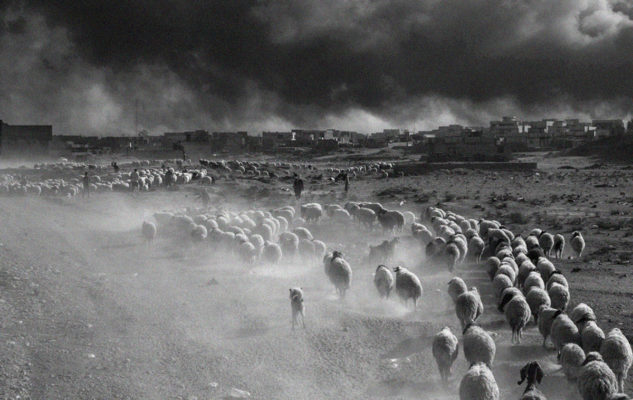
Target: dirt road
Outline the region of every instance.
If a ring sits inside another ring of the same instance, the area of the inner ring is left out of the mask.
[[[457,398],[457,385],[467,367],[462,357],[456,362],[450,388],[442,389],[430,349],[430,338],[446,324],[459,333],[457,320],[444,290],[449,273],[429,266],[417,269],[426,291],[420,308],[414,313],[395,300],[379,301],[372,284],[374,266],[360,262],[368,244],[383,239],[377,232],[368,237],[352,229],[336,232],[314,227],[315,236],[349,254],[354,270],[353,289],[343,302],[339,302],[320,265],[298,261],[275,267],[247,268],[215,257],[209,249],[195,247],[185,239],[180,244],[164,237],[148,245],[140,237],[140,222],[155,209],[176,203],[186,205],[189,200],[179,193],[155,195],[151,193],[134,198],[125,195],[105,194],[87,201],[55,202],[39,199],[0,198],[0,398],[67,399],[218,399],[226,397],[233,387],[250,392],[255,399],[362,399],[372,398],[425,399]],[[497,359],[494,370],[504,398],[518,398],[523,390],[516,385],[519,369],[527,361],[539,359],[548,374],[541,387],[550,399],[568,399],[570,391],[557,367],[553,353],[542,350],[537,331],[531,326],[523,346],[511,346],[507,324],[495,308],[489,284],[481,271],[468,269],[457,272],[471,285],[479,286],[486,306],[483,325],[497,335]],[[624,314],[633,292],[629,278],[625,283],[615,271],[596,266],[576,274],[568,273],[577,263],[567,261],[559,263],[571,280],[574,303],[588,298],[600,316],[613,315],[613,322],[600,321],[605,329],[619,324],[609,299],[616,296]],[[290,331],[289,287],[302,286],[306,294],[306,330]],[[405,263],[418,264],[419,254],[403,254]],[[604,275],[604,284],[587,278],[596,272]],[[597,305],[595,295],[604,296]]]

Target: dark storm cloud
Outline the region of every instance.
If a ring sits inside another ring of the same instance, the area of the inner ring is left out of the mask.
[[[193,113],[207,113],[203,121],[238,127],[245,118],[257,122],[271,117],[295,123],[321,124],[325,118],[355,110],[392,122],[415,120],[420,104],[429,104],[429,98],[454,106],[456,119],[472,120],[472,112],[462,112],[463,104],[486,113],[505,107],[489,106],[502,100],[512,104],[511,110],[532,114],[563,101],[569,106],[561,108],[591,114],[596,104],[609,103],[613,112],[628,113],[633,92],[633,40],[632,2],[620,0],[471,0],[420,0],[372,1],[364,0],[258,1],[177,1],[155,0],[114,1],[26,0],[12,3],[13,15],[0,31],[16,35],[28,29],[23,16],[44,15],[48,28],[66,31],[69,38],[68,52],[89,66],[106,71],[101,83],[115,103],[124,103],[137,92],[155,94],[160,88],[137,85],[134,73],[140,68],[172,73],[189,97],[176,119],[192,118]],[[162,114],[166,125],[172,111],[155,108],[154,114]],[[45,58],[46,68],[55,68],[55,63]]]

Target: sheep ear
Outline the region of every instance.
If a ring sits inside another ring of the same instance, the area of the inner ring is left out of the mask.
[[[529,365],[525,365],[520,371],[520,374],[521,380],[516,384],[520,385],[525,381],[526,375],[526,370],[528,366]]]

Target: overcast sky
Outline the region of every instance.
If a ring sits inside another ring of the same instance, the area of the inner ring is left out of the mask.
[[[57,0],[25,1],[0,0],[0,118],[10,123],[53,123],[55,134],[133,134],[136,99],[139,103],[139,126],[157,135],[166,130],[197,129],[254,131],[295,128],[337,128],[370,132],[392,127],[427,130],[444,124],[488,125],[488,121],[508,114],[528,119],[578,117],[585,119],[604,117],[630,118],[633,113],[633,0],[397,0],[393,1],[311,0],[206,1],[128,0]]]

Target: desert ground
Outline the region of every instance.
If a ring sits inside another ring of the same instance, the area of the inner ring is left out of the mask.
[[[303,259],[283,260],[279,265],[245,265],[202,245],[161,235],[149,244],[141,236],[141,224],[160,210],[200,207],[200,201],[185,187],[179,190],[132,193],[97,193],[88,199],[0,196],[0,399],[218,399],[236,397],[244,390],[254,399],[457,399],[459,381],[469,367],[460,351],[448,388],[442,386],[431,350],[431,338],[446,325],[460,338],[462,333],[445,285],[452,275],[443,267],[427,262],[420,251],[398,251],[389,266],[404,265],[421,277],[424,292],[416,310],[394,299],[380,300],[371,276],[378,263],[366,259],[368,246],[393,236],[378,229],[369,232],[352,223],[338,226],[323,221],[305,226],[331,250],[342,250],[354,271],[352,287],[342,301],[325,275],[322,263]],[[560,157],[538,154],[523,156],[526,161],[538,161],[538,170],[531,172],[480,171],[463,169],[392,178],[363,177],[352,180],[346,197],[342,184],[305,175],[306,190],[303,202],[344,203],[348,201],[376,201],[391,209],[414,212],[418,217],[429,204],[472,218],[495,218],[523,236],[536,227],[564,235],[568,243],[563,260],[552,260],[570,281],[571,307],[583,301],[593,307],[604,332],[618,326],[630,340],[633,335],[633,206],[633,168],[585,157]],[[517,385],[520,367],[537,359],[547,374],[539,387],[551,400],[579,398],[559,369],[554,350],[543,350],[537,327],[530,323],[522,345],[511,345],[509,325],[497,310],[490,282],[479,264],[462,264],[454,273],[480,289],[486,309],[480,323],[495,336],[497,355],[493,370],[503,399],[519,399],[525,387]],[[289,180],[220,179],[208,189],[212,199],[211,208],[236,211],[296,205]],[[291,330],[288,288],[302,286],[305,295],[306,329]],[[580,230],[588,244],[582,259],[571,259],[570,233]],[[633,395],[633,379],[626,380],[626,392]],[[336,162],[321,161],[320,168]]]

